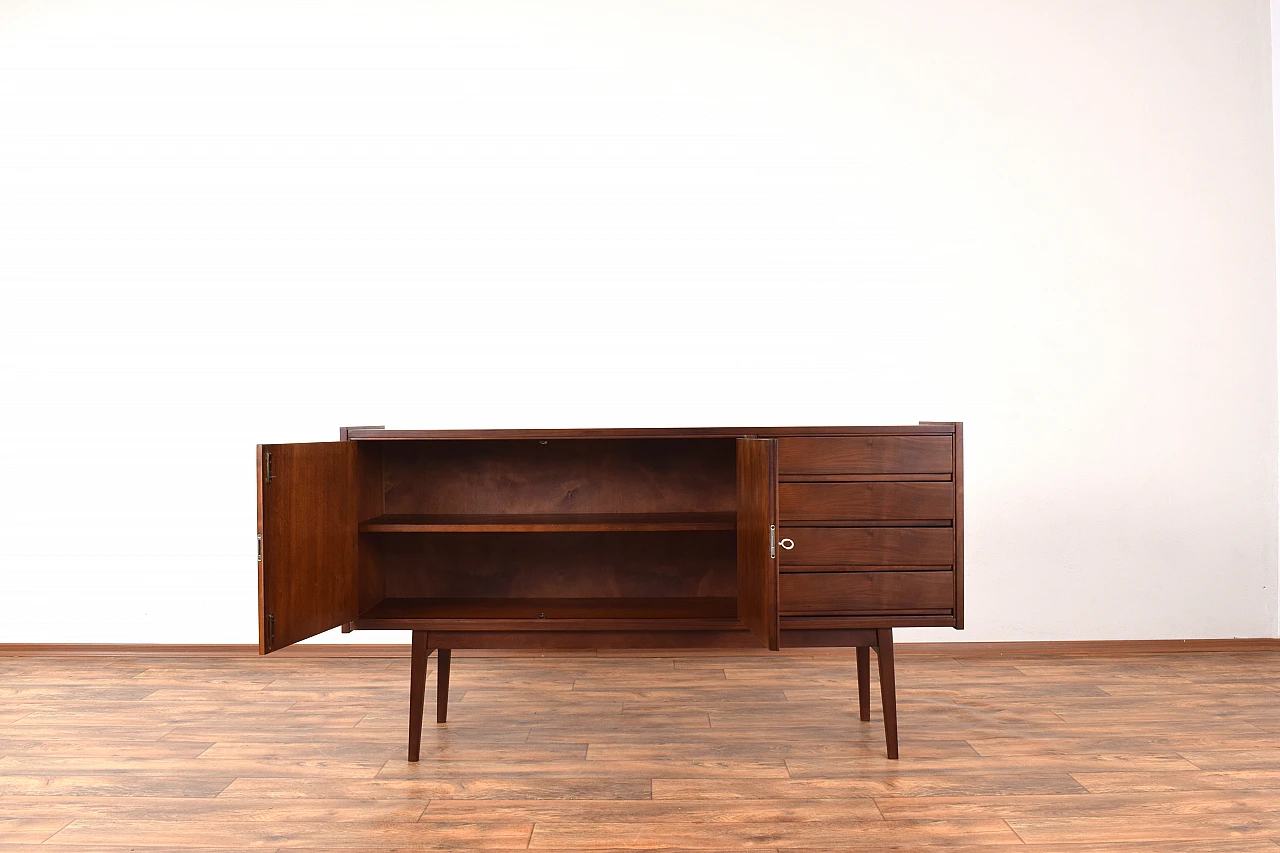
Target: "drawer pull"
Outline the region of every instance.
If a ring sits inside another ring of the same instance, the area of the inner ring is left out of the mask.
[[[791,550],[796,546],[793,540],[789,538],[783,538],[778,544],[785,550]]]

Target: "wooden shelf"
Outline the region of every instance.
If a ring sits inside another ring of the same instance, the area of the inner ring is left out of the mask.
[[[617,630],[693,630],[720,625],[722,629],[741,628],[737,618],[737,599],[733,597],[666,597],[656,598],[387,598],[363,613],[356,622],[359,627],[428,627],[435,630],[497,630],[517,628],[521,630],[582,630],[604,626]]]
[[[383,515],[361,522],[358,531],[366,533],[500,532],[638,532],[661,531],[731,531],[735,529],[734,513],[710,513],[562,514],[496,515],[441,514],[425,515]]]

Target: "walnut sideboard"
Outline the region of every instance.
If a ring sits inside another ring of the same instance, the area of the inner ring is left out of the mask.
[[[260,650],[264,655],[332,628],[412,630],[408,760],[418,760],[428,655],[438,648],[437,722],[446,718],[451,649],[855,647],[861,720],[870,720],[870,649],[876,648],[889,758],[898,757],[892,628],[911,626],[963,626],[963,480],[961,423],[924,423],[910,427],[860,427],[422,431],[345,427],[338,442],[262,445],[257,448]]]

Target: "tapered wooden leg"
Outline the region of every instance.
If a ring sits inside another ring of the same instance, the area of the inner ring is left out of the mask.
[[[877,654],[888,758],[898,759],[898,745],[894,661],[891,628],[877,629]]]
[[[863,646],[856,649],[858,687],[859,711],[860,721],[870,721],[870,648]]]
[[[411,670],[408,761],[415,762],[419,761],[422,724],[424,709],[427,660],[431,651],[427,645],[429,632],[416,630],[412,632],[411,647]]]
[[[447,713],[451,649],[441,648],[438,652],[438,665],[437,674],[438,678],[437,691],[437,723],[446,723]]]

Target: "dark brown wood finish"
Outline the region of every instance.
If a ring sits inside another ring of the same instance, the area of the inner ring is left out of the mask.
[[[356,486],[358,490],[357,517],[363,519],[381,516],[384,511],[382,453],[384,445],[374,442],[358,442],[356,446]],[[361,547],[359,551],[359,608],[361,612],[373,606],[385,596],[385,576],[379,554],[376,549]]]
[[[955,515],[955,496],[953,484],[949,482],[848,482],[799,483],[783,482],[778,485],[779,518],[783,522],[849,521],[870,522],[935,520],[949,526]]]
[[[439,648],[438,653],[437,686],[437,711],[436,720],[439,725],[447,722],[447,713],[449,693],[449,682],[451,659],[451,648]]]
[[[790,573],[781,575],[779,583],[779,613],[785,616],[819,614],[831,615],[906,614],[913,613],[950,614],[954,600],[952,571],[894,572],[866,571],[841,573]]]
[[[947,611],[937,615],[919,615],[896,613],[880,613],[862,616],[838,616],[818,615],[794,617],[782,617],[779,624],[785,633],[789,629],[804,630],[827,629],[852,630],[857,629],[877,628],[889,623],[894,627],[954,627],[954,616]]]
[[[408,761],[415,762],[419,761],[422,724],[424,710],[427,661],[431,651],[428,645],[428,632],[416,629],[411,635],[410,696],[408,744]]]
[[[684,513],[590,513],[477,515],[465,514],[391,514],[381,515],[361,522],[358,529],[363,533],[503,532],[510,533],[554,532],[652,532],[675,531],[731,531],[735,529],[734,512]]]
[[[381,618],[402,620],[419,619],[427,621],[488,620],[525,620],[535,623],[527,627],[531,630],[555,628],[563,619],[633,620],[704,619],[731,620],[736,618],[736,600],[730,597],[648,598],[463,598],[387,599],[361,617],[365,622]]]
[[[870,649],[866,646],[857,646],[856,651],[856,662],[858,686],[859,718],[862,722],[871,720],[870,711]]]
[[[637,532],[361,534],[361,550],[376,551],[385,570],[385,598],[496,598],[591,598],[732,597],[738,594],[735,533],[731,531]]]
[[[956,513],[954,521],[955,539],[955,561],[954,565],[955,577],[954,602],[955,629],[963,629],[964,625],[964,559],[963,488],[964,482],[962,424],[958,422],[953,425],[955,429],[954,448],[955,459],[954,468],[955,496]]]
[[[356,446],[349,442],[258,446],[258,518],[260,542],[259,586],[260,648],[265,654],[355,619],[359,611],[357,520]]]
[[[450,649],[811,648],[836,645],[859,648],[859,717],[867,717],[869,649],[876,647],[891,751],[897,754],[890,627],[958,623],[963,472],[956,424],[923,424],[911,427],[594,430],[424,431],[345,428],[341,444],[355,447],[344,489],[352,496],[340,519],[314,520],[300,539],[340,537],[351,558],[351,608],[339,618],[345,629],[396,629],[413,631],[410,754],[420,742],[428,652],[441,649],[437,678],[437,721],[447,719]],[[307,501],[321,501],[326,489],[316,485]]]
[[[744,438],[737,441],[737,577],[738,583],[737,616],[771,651],[779,649],[778,596],[778,565],[775,542],[776,526],[777,440],[755,439]]]
[[[877,640],[876,644],[882,703],[882,707],[886,737],[888,759],[899,759],[899,747],[897,727],[897,714],[896,689],[892,633],[892,628],[880,628],[876,630]]]
[[[896,527],[872,528],[840,528],[783,526],[779,535],[794,542],[793,548],[782,553],[782,571],[788,571],[800,566],[817,565],[929,565],[950,567],[954,562],[954,531],[949,528],[902,528]]]
[[[665,514],[708,513],[732,515],[735,509],[734,442],[730,439],[672,439],[611,439],[471,440],[409,441],[384,444],[385,513],[395,515],[480,515]]]
[[[946,436],[870,435],[866,436],[834,436],[779,439],[779,471],[783,478],[814,474],[857,474],[952,473],[954,462],[952,439]]]
[[[917,425],[882,426],[778,427],[623,428],[547,429],[516,429],[401,430],[378,427],[345,427],[347,440],[415,441],[464,440],[621,439],[724,438],[755,437],[870,435],[954,435],[954,424],[923,422]]]
[[[529,631],[518,628],[507,630],[488,629],[430,630],[431,643],[456,649],[517,650],[532,652],[552,650],[584,650],[731,649],[755,651],[763,649],[762,643],[735,619],[720,630],[704,620],[696,623],[696,627],[677,630],[666,629],[658,630],[644,630],[611,626],[606,629],[569,628],[543,631]],[[797,639],[793,646],[804,646],[803,640],[816,632],[792,632]]]

